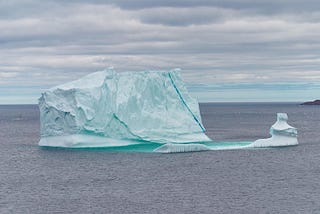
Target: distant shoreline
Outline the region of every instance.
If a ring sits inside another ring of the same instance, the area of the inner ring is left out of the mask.
[[[313,100],[315,101],[310,101],[302,103],[300,104],[303,105],[320,105],[320,100]]]

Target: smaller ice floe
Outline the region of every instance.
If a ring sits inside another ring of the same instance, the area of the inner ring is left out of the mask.
[[[275,124],[270,128],[270,131],[271,137],[267,139],[261,139],[257,140],[250,145],[253,147],[268,147],[287,146],[296,145],[298,144],[297,135],[297,129],[287,124],[288,117],[286,113],[277,113],[277,120]]]

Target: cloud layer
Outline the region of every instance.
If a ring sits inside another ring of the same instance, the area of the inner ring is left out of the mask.
[[[314,0],[303,1],[293,0],[276,1],[232,0],[221,1],[197,0],[172,1],[168,0],[159,1],[147,0],[89,1],[80,1],[0,0],[0,87],[2,91],[0,101],[19,99],[23,95],[20,91],[27,91],[30,102],[36,102],[35,97],[39,96],[41,90],[79,77],[85,74],[111,66],[115,67],[117,71],[157,69],[169,69],[179,67],[183,70],[183,77],[188,84],[245,84],[284,83],[320,83],[320,41],[320,4]]]

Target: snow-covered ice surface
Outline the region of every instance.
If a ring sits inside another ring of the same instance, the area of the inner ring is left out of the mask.
[[[202,124],[198,101],[190,96],[180,76],[179,69],[168,71],[116,72],[112,68],[93,73],[71,82],[51,88],[43,93],[39,100],[41,138],[39,144],[41,146],[75,148],[102,148],[116,150],[151,152],[167,153],[212,150],[239,149],[246,148],[293,145],[297,144],[295,129],[287,124],[283,114],[278,115],[278,122],[271,127],[272,138],[253,142],[215,142],[206,136],[204,127]]]

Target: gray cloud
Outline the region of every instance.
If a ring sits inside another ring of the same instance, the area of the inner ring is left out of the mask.
[[[223,0],[225,1],[217,0],[178,0],[174,1],[168,0],[159,1],[155,0],[138,0],[134,1],[128,0],[117,0],[113,1],[107,1],[124,9],[133,10],[149,8],[162,7],[184,8],[189,7],[193,8],[201,6],[204,7],[212,7],[229,8],[241,10],[250,10],[259,12],[270,13],[281,13],[285,11],[296,11],[296,12],[308,10],[309,11],[315,11],[319,9],[319,5],[317,0],[299,1],[301,0],[284,0],[280,1],[274,0],[265,1],[247,0]],[[92,1],[99,4],[103,4],[106,2],[101,0],[96,0]],[[72,2],[78,2],[77,0]]]
[[[184,8],[161,7],[159,8],[155,8],[140,10],[137,12],[137,16],[142,22],[150,24],[159,24],[171,26],[179,26],[200,25],[214,23],[225,21],[226,19],[236,15],[236,11],[223,9],[221,8],[208,7]]]
[[[119,71],[134,70],[182,68],[183,78],[189,83],[205,84],[230,83],[272,83],[277,82],[308,83],[320,81],[320,57],[319,53],[320,19],[319,4],[312,0],[303,2],[296,0],[274,1],[233,0],[221,1],[190,0],[182,1],[157,1],[143,0],[133,1],[127,0],[111,1],[57,1],[24,0],[0,1],[0,86],[5,87],[13,86],[29,88],[34,85],[41,86],[36,89],[50,87],[76,78],[93,71],[113,66]]]

